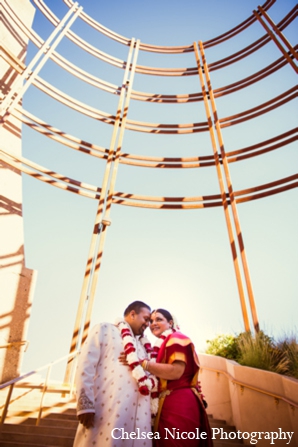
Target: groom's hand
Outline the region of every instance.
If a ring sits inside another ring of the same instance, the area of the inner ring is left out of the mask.
[[[94,427],[94,421],[95,413],[84,413],[79,415],[78,416],[79,421],[85,428],[90,429],[88,428]]]

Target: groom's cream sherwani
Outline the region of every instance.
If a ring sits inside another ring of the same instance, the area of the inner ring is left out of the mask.
[[[92,330],[82,349],[79,359],[76,377],[77,409],[77,414],[89,412],[95,412],[95,428],[86,429],[80,423],[75,438],[74,447],[152,447],[152,441],[146,437],[142,439],[113,439],[122,437],[122,431],[113,429],[122,429],[129,434],[133,432],[146,433],[151,432],[150,397],[140,395],[137,384],[131,373],[130,369],[119,362],[118,357],[123,350],[122,338],[117,327],[109,323],[103,323],[95,326]],[[146,358],[146,352],[143,346],[136,337],[137,354],[140,360]]]

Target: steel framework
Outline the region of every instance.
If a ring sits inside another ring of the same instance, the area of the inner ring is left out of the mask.
[[[107,231],[110,224],[111,204],[158,209],[191,209],[215,207],[222,207],[224,212],[245,330],[250,330],[248,311],[249,306],[255,331],[259,331],[259,323],[237,208],[237,204],[261,198],[298,187],[298,174],[258,186],[236,191],[233,187],[229,165],[245,159],[258,156],[285,146],[297,140],[297,127],[259,143],[230,152],[225,150],[221,129],[258,117],[281,106],[297,97],[297,85],[268,101],[240,113],[220,118],[217,111],[216,100],[258,82],[287,65],[297,73],[297,46],[292,46],[281,32],[297,17],[298,9],[297,4],[277,25],[272,21],[267,12],[276,0],[267,0],[262,7],[258,7],[248,19],[226,33],[206,42],[199,41],[187,46],[161,46],[146,44],[134,39],[128,39],[106,28],[85,13],[79,5],[71,0],[63,0],[70,9],[61,21],[42,0],[33,0],[34,4],[54,26],[54,30],[45,42],[33,29],[27,29],[11,8],[8,1],[2,2],[6,20],[14,22],[38,48],[38,52],[27,66],[17,58],[10,54],[2,46],[1,54],[19,74],[18,88],[8,92],[1,105],[2,125],[9,126],[9,115],[13,116],[36,131],[72,149],[102,159],[106,166],[101,186],[90,185],[55,172],[22,157],[1,150],[1,157],[8,165],[51,185],[96,200],[97,210],[70,350],[72,354],[87,336]],[[218,177],[219,193],[194,197],[168,197],[146,196],[116,191],[115,187],[118,168],[122,164],[159,169],[178,169],[214,167]],[[112,136],[109,149],[82,140],[50,125],[22,108],[19,103],[30,84],[61,103],[87,116],[113,126]],[[206,132],[210,135],[212,154],[194,157],[162,157],[144,156],[122,152],[123,137],[125,130],[170,135]],[[83,103],[54,87],[39,76],[40,70],[49,59],[77,78],[119,98],[116,113],[112,115]],[[128,113],[131,100],[170,104],[203,102],[207,119],[202,122],[169,124],[144,122],[128,119]],[[212,72],[242,60],[273,40],[281,53],[281,57],[266,67],[250,76],[220,88],[213,89],[210,76]],[[56,51],[56,47],[63,38],[68,38],[74,44],[104,62],[125,70],[121,87],[107,82],[76,66]],[[150,93],[133,90],[134,73],[158,76],[198,76],[202,91],[174,95]],[[209,64],[206,59],[205,50],[229,40],[258,21],[267,32],[262,37],[243,49],[225,58]],[[71,30],[71,25],[79,18],[100,33],[128,47],[127,60],[121,60],[103,52],[85,41]],[[188,68],[161,68],[137,65],[139,51],[167,54],[193,53],[196,65]],[[70,371],[69,367],[64,380],[68,381]]]

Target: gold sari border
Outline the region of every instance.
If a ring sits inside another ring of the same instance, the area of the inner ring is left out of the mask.
[[[171,364],[175,361],[181,361],[185,363],[187,363],[187,359],[185,354],[184,353],[174,352],[169,358],[167,363],[170,364]]]

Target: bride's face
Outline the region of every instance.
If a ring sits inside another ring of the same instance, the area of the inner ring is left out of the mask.
[[[158,312],[154,312],[151,316],[150,321],[150,329],[154,336],[158,337],[166,330],[172,327],[173,322],[171,321],[169,322],[162,314]]]

